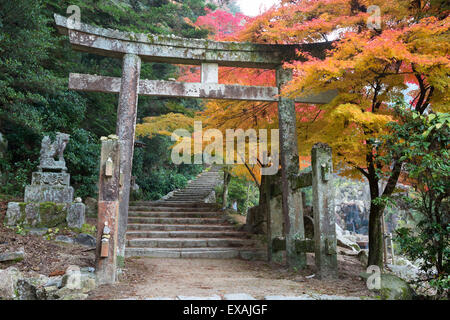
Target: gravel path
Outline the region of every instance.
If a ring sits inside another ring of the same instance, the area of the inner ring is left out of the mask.
[[[127,279],[114,286],[104,286],[100,287],[90,294],[90,299],[135,299],[139,300],[152,299],[181,299],[202,297],[212,299],[225,299],[230,298],[229,294],[246,294],[258,300],[270,297],[272,299],[302,299],[329,299],[370,297],[371,293],[367,289],[365,283],[357,276],[363,269],[360,263],[354,257],[339,256],[339,262],[340,280],[320,280],[311,277],[314,273],[314,266],[313,255],[308,255],[308,268],[299,272],[289,271],[285,266],[258,261],[197,259],[163,259],[149,258],[127,259],[125,274],[131,274],[135,276]]]

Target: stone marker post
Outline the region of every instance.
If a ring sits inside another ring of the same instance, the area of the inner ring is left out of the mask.
[[[332,182],[332,152],[330,146],[320,143],[316,143],[312,149],[312,177],[314,226],[315,250],[315,260],[318,271],[318,278],[323,279],[337,279],[338,275],[337,268],[336,229],[335,222],[334,197],[334,192]]]
[[[118,238],[118,247],[119,265],[123,265],[123,260],[125,256],[126,233],[128,218],[128,211],[133,157],[138,99],[141,63],[141,59],[138,55],[132,54],[125,54],[123,59],[121,85],[119,97],[119,102],[117,120],[117,134],[119,138],[120,146],[120,204],[119,215]]]
[[[302,268],[306,267],[306,252],[297,252],[295,242],[296,239],[304,240],[305,236],[304,233],[303,210],[302,205],[301,192],[295,192],[294,187],[295,179],[299,171],[299,160],[296,127],[296,123],[295,100],[280,97],[278,104],[279,125],[280,133],[280,144],[282,175],[283,213],[285,221],[286,249],[287,264],[291,267]],[[277,84],[280,93],[283,86],[292,79],[292,70],[288,69],[286,70],[279,66],[276,71]]]
[[[110,284],[116,282],[117,278],[117,259],[119,204],[120,150],[120,145],[116,136],[110,136],[110,139],[102,138],[102,144],[100,166],[99,189],[98,212],[97,235],[96,262],[96,273],[98,284]],[[103,258],[101,253],[102,243],[102,238],[106,225],[109,230],[109,234],[107,256]]]

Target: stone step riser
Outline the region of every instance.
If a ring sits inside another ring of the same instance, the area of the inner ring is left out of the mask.
[[[232,247],[236,248],[243,247],[254,247],[256,243],[252,240],[234,239],[183,239],[157,238],[152,239],[131,239],[127,240],[127,247],[163,248],[204,248],[208,247],[212,248],[219,247]]]
[[[183,250],[163,250],[144,248],[126,248],[125,253],[126,257],[142,256],[152,258],[189,258],[218,259],[229,259],[238,258],[246,260],[256,260],[267,261],[266,252],[262,250],[258,250],[244,249],[240,250],[236,249],[223,248],[216,250],[207,250],[203,251],[197,250],[191,250],[187,251]]]
[[[209,191],[211,190],[205,190],[201,189],[203,190],[191,190],[180,192],[174,193],[173,196],[178,195],[191,195],[203,194],[207,194],[211,193]]]
[[[221,218],[220,214],[216,213],[206,213],[186,212],[129,212],[129,217],[147,217],[152,218],[150,217],[173,218]]]
[[[129,208],[129,212],[134,212],[138,211],[147,212],[217,212],[216,210],[212,210],[212,208],[204,207],[195,208],[183,207],[157,207],[137,206],[130,206]]]
[[[127,238],[131,239],[142,238],[212,238],[216,239],[225,238],[231,238],[248,239],[250,235],[240,232],[228,232],[194,231],[140,231],[128,231],[127,234]]]
[[[215,204],[205,203],[200,202],[192,203],[187,203],[189,204],[183,203],[184,202],[178,204],[176,203],[169,203],[166,201],[163,201],[159,202],[151,202],[147,203],[143,202],[134,202],[130,203],[131,206],[135,206],[151,208],[165,207],[182,208],[188,207],[189,208],[216,208]]]
[[[133,223],[154,224],[182,224],[184,225],[189,224],[220,224],[225,222],[224,219],[206,218],[138,218],[130,217],[128,220],[129,223]]]
[[[209,188],[207,189],[197,189],[185,190],[173,193],[173,196],[180,194],[186,194],[193,195],[199,193],[204,194],[208,194],[212,191]]]
[[[170,199],[166,200],[166,203],[180,204],[184,204],[186,205],[190,204],[194,204],[198,202],[198,200],[187,200],[173,199]]]
[[[188,231],[186,230],[196,231],[200,230],[207,231],[233,231],[236,229],[231,226],[213,225],[209,225],[205,224],[201,225],[175,225],[153,224],[128,224],[128,231]]]
[[[212,189],[212,187],[210,188],[196,188],[188,189],[180,191],[175,192],[171,195],[183,194],[185,193],[188,194],[207,194],[211,193]]]
[[[185,200],[195,200],[200,201],[206,197],[195,195],[197,196],[183,195],[175,195],[170,199]]]

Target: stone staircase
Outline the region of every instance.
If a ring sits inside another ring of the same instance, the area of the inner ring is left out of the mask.
[[[221,172],[219,166],[211,166],[207,172],[206,170],[198,175],[196,179],[188,183],[187,187],[184,189],[175,191],[170,197],[164,200],[173,203],[191,203],[204,202],[205,198],[207,198],[214,189],[223,179],[223,172]]]
[[[219,259],[234,258],[241,258],[246,260],[265,259],[266,251],[256,240],[252,239],[250,234],[236,230],[235,226],[227,221],[226,217],[214,203],[205,203],[204,201],[221,179],[221,174],[218,167],[213,167],[202,173],[184,189],[174,192],[172,196],[164,200],[152,202],[130,202],[127,236],[126,257],[141,256],[159,258],[215,258]]]

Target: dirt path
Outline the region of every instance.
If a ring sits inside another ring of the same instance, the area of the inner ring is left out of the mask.
[[[340,280],[320,280],[305,277],[314,274],[314,264],[313,257],[311,254],[308,258],[308,268],[300,272],[289,271],[285,266],[258,261],[227,260],[187,259],[151,259],[147,258],[133,259],[126,259],[125,279],[113,286],[101,286],[90,294],[90,299],[124,299],[129,298],[142,299],[158,297],[174,298],[179,295],[190,296],[202,296],[202,297],[235,293],[247,293],[258,299],[262,299],[265,295],[275,295],[296,296],[311,293],[359,297],[371,296],[364,283],[359,279],[358,275],[363,269],[359,261],[352,257],[339,256],[339,262]]]

